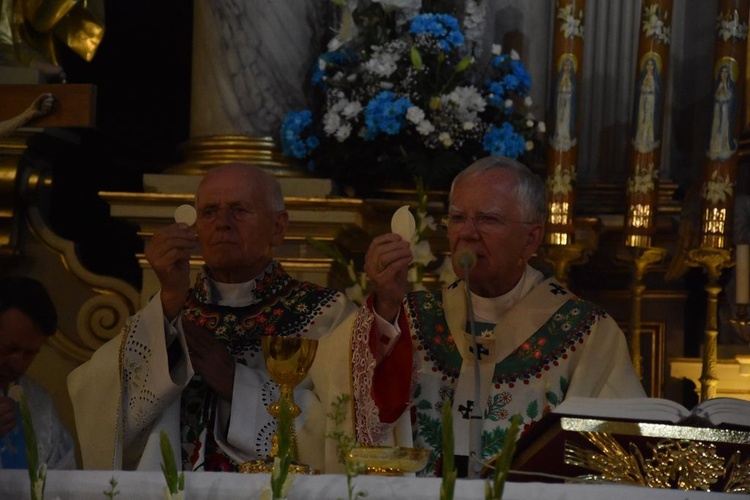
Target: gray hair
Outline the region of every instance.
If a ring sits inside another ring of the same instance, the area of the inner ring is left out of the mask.
[[[457,184],[470,177],[495,169],[502,169],[514,172],[517,180],[514,191],[514,195],[520,204],[521,211],[526,221],[540,224],[544,224],[547,212],[546,197],[546,187],[541,178],[521,162],[504,156],[490,156],[479,159],[457,174],[453,180],[451,185],[449,198],[452,198],[454,188]]]
[[[207,173],[206,176],[222,173],[228,170],[239,170],[246,174],[242,178],[242,182],[250,182],[254,187],[263,190],[265,205],[272,212],[280,212],[285,210],[285,204],[284,197],[280,183],[276,176],[252,164],[240,162],[233,162],[216,166]],[[200,186],[203,182],[202,180],[195,197],[195,204],[197,205],[200,192]]]

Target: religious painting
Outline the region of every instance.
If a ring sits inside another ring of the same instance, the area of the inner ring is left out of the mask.
[[[658,147],[660,143],[661,113],[663,96],[662,73],[662,65],[661,56],[654,52],[647,52],[641,59],[639,66],[639,72],[635,88],[634,111],[633,115],[634,123],[632,140],[634,148],[641,153],[649,153]]]
[[[568,53],[560,55],[557,66],[557,74],[553,88],[552,104],[551,109],[553,129],[550,138],[550,143],[553,148],[562,151],[570,150],[577,143],[576,132],[576,121],[578,110],[578,83],[577,78],[578,62],[574,54]]]
[[[722,57],[717,61],[714,71],[714,83],[712,91],[712,106],[709,145],[707,155],[709,159],[723,161],[732,157],[737,150],[737,141],[734,135],[734,128],[736,117],[738,97],[736,84],[739,70],[737,61],[730,57]]]

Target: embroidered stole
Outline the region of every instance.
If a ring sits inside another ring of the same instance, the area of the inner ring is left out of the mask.
[[[485,413],[496,364],[500,362],[515,351],[528,337],[541,328],[549,319],[549,311],[560,307],[572,296],[568,294],[556,294],[551,292],[549,278],[537,286],[506,313],[495,326],[492,337],[477,337],[480,383],[480,402],[478,411]],[[470,417],[477,414],[477,410],[472,411],[478,403],[474,401],[475,390],[474,355],[472,336],[467,330],[467,308],[464,282],[460,282],[458,286],[443,289],[443,301],[446,320],[462,359],[461,367],[453,403],[453,412],[454,434],[458,436],[470,436]],[[455,440],[455,455],[468,455],[471,438]]]

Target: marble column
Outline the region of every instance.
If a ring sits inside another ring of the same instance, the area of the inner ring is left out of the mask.
[[[282,176],[296,176],[304,173],[298,166],[290,165],[277,146],[280,127],[284,117],[290,110],[308,108],[307,93],[310,70],[330,34],[325,32],[328,1],[323,0],[217,0],[194,2],[193,66],[192,70],[190,139],[183,149],[186,162],[170,169],[169,173],[204,173],[211,165],[233,161],[248,161]]]

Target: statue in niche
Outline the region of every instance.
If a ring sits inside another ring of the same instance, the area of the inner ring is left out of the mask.
[[[91,61],[104,35],[104,0],[90,0],[86,2],[51,0],[0,0],[0,66],[19,67],[27,67],[37,70],[44,82],[53,83],[65,82],[66,75],[58,60],[58,54],[55,45],[56,41],[63,43],[86,61]]]
[[[577,113],[577,96],[578,90],[576,57],[572,54],[565,54],[560,57],[558,65],[558,71],[553,91],[552,121],[554,128],[550,141],[551,145],[557,150],[566,151],[576,145],[575,128]]]
[[[45,93],[40,95],[21,113],[11,118],[0,122],[0,138],[7,136],[11,134],[20,127],[22,127],[34,119],[48,114],[54,109],[55,99],[51,93]]]
[[[727,58],[717,63],[718,69],[713,91],[713,108],[711,122],[708,158],[712,160],[727,160],[737,151],[737,144],[734,134],[734,128],[737,105],[737,90],[735,82],[738,70],[736,62]]]
[[[636,92],[634,116],[635,126],[633,140],[633,145],[638,152],[647,153],[658,147],[660,143],[661,107],[663,96],[663,89],[661,75],[661,66],[658,54],[648,53],[642,60],[641,69],[636,84]]]

